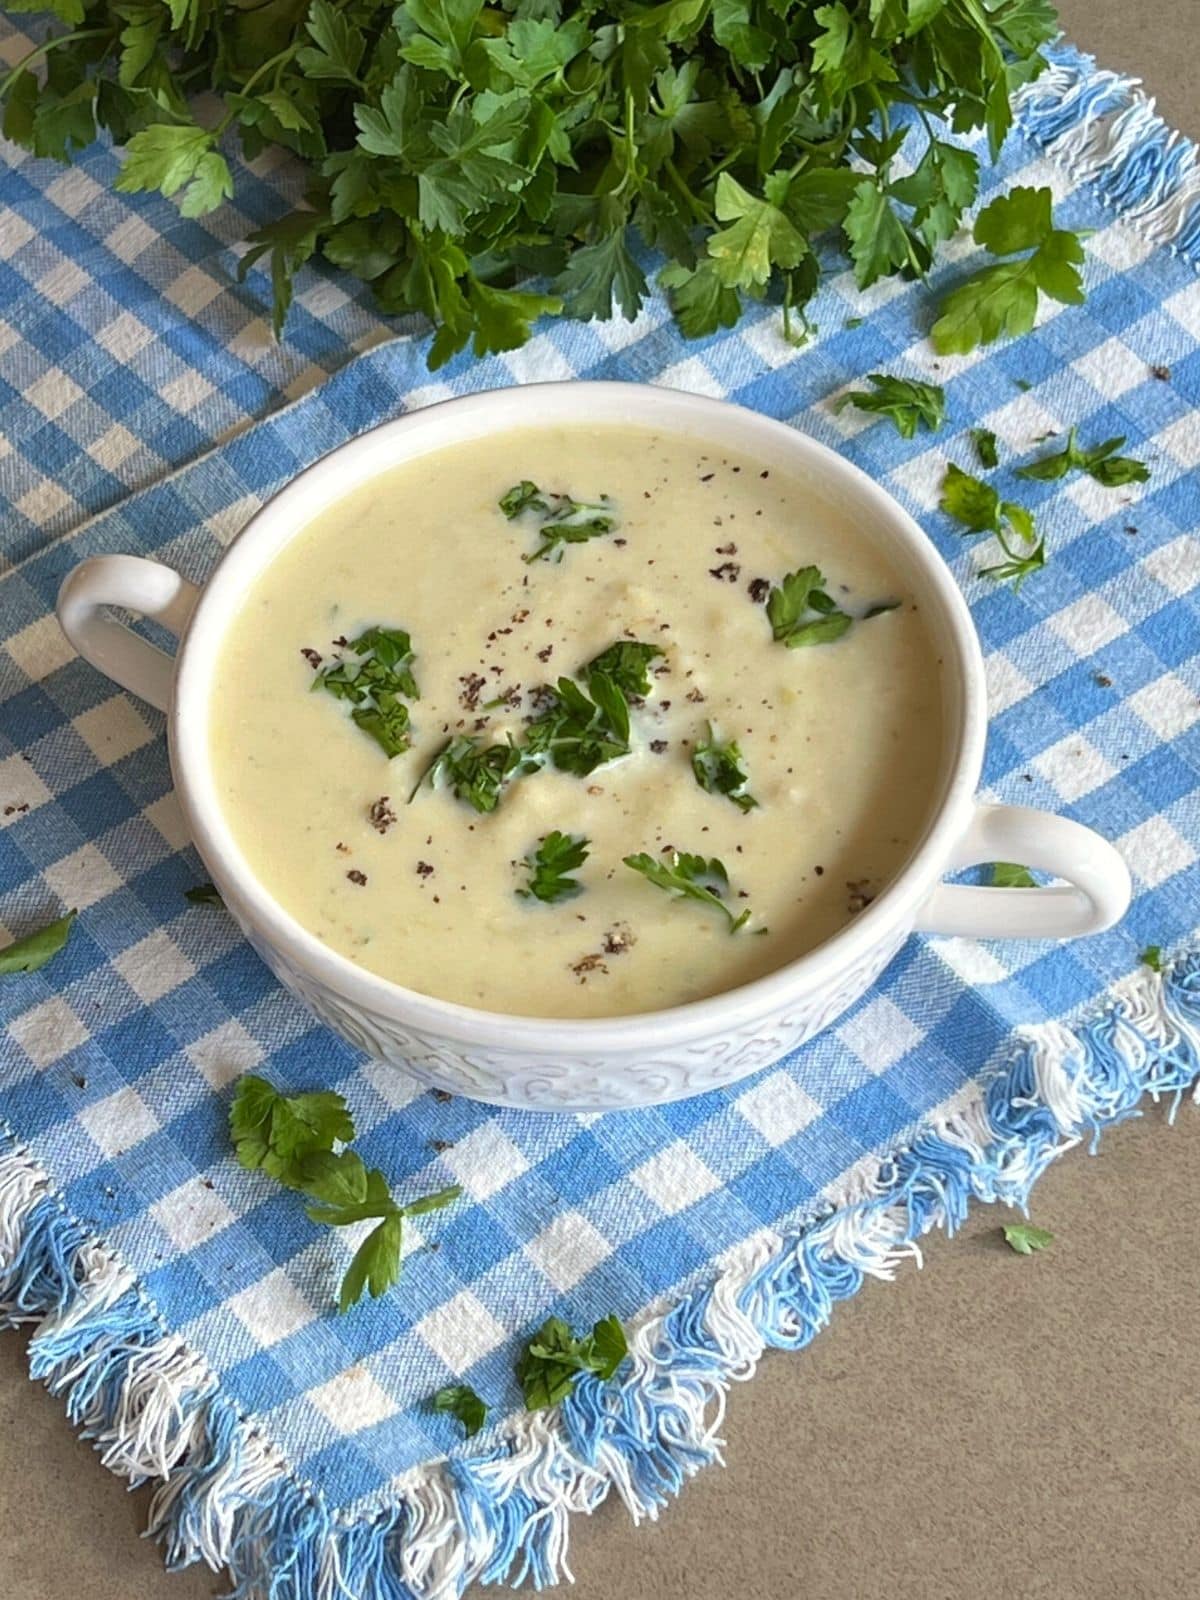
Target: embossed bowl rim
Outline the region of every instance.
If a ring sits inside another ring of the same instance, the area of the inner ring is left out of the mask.
[[[652,385],[576,380],[522,385],[451,398],[405,414],[340,446],[303,471],[258,511],[226,551],[206,583],[180,643],[168,727],[174,783],[193,839],[234,917],[272,945],[304,974],[366,1011],[467,1046],[522,1051],[538,1056],[561,1052],[636,1054],[707,1038],[835,990],[842,978],[914,914],[938,881],[971,814],[987,733],[983,660],[970,614],[952,575],[921,528],[886,491],[836,452],[783,422],[723,401]],[[224,627],[256,577],[285,544],[327,507],[366,480],[409,458],[487,434],[566,423],[618,423],[668,431],[746,453],[812,484],[817,495],[846,504],[873,537],[882,538],[912,584],[943,657],[946,732],[938,792],[925,830],[899,874],[866,909],[820,946],[766,975],[716,995],[667,1008],[605,1018],[551,1018],[491,1012],[425,995],[363,969],[324,945],[275,901],[250,870],[221,811],[207,753],[207,706]]]

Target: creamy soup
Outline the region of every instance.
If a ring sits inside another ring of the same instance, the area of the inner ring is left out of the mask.
[[[268,892],[310,932],[356,965],[429,995],[510,1014],[571,1017],[635,1013],[705,997],[765,974],[826,940],[862,910],[899,870],[931,815],[941,741],[940,659],[902,574],[868,532],[802,482],[710,443],[607,426],[516,431],[444,449],[388,471],[314,518],[261,575],[228,625],[211,705],[211,754],[222,808],[249,865]]]

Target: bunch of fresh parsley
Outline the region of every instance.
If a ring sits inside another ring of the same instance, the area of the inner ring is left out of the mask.
[[[537,316],[634,317],[647,293],[641,245],[668,257],[661,277],[684,333],[697,336],[737,322],[745,301],[771,295],[800,318],[820,279],[819,239],[840,229],[862,288],[889,274],[923,275],[977,194],[977,158],[933,129],[931,119],[947,117],[954,134],[985,126],[993,157],[1011,126],[1010,93],[1043,70],[1039,48],[1058,31],[1051,0],[621,0],[399,0],[298,0],[228,6],[205,0],[50,0],[54,23],[0,81],[6,136],[41,155],[66,160],[104,128],[126,151],[118,188],[177,195],[184,215],[201,216],[232,195],[231,148],[251,159],[272,143],[293,150],[308,169],[304,206],[259,230],[244,263],[269,262],[279,327],[290,303],[294,270],[316,254],[370,282],[385,313],[424,313],[438,326],[429,361],[436,367],[470,342],[477,354],[520,346]],[[1039,288],[1055,294],[1068,276],[1072,248],[1040,218],[983,244],[1034,256],[996,268],[984,294],[963,288],[934,331],[942,348],[963,348],[995,322],[1018,328]]]

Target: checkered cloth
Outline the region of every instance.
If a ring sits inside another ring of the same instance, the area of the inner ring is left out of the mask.
[[[1200,283],[1188,250],[1157,248],[1095,187],[1079,183],[1028,136],[1015,136],[985,185],[1050,184],[1064,225],[1089,229],[1086,306],[1047,308],[1034,334],[968,356],[936,359],[924,337],[935,296],[974,254],[966,237],[951,246],[930,290],[896,280],[859,295],[847,270],[829,275],[813,311],[819,332],[799,351],[782,339],[777,309],[752,306],[738,329],[689,345],[656,298],[635,323],[547,324],[524,350],[426,373],[424,336],[395,340],[348,280],[306,272],[283,345],[268,341],[262,276],[236,286],[230,242],[280,205],[288,174],[263,158],[238,189],[240,210],[189,223],[167,201],[113,195],[114,156],[98,148],[68,171],[6,149],[0,194],[0,488],[5,502],[0,583],[0,935],[18,936],[70,905],[81,911],[71,943],[42,973],[0,983],[0,1116],[50,1175],[68,1209],[130,1265],[164,1330],[183,1335],[231,1402],[328,1506],[351,1517],[389,1503],[418,1469],[447,1453],[468,1466],[488,1441],[458,1444],[456,1423],[426,1405],[440,1384],[469,1381],[503,1418],[521,1408],[512,1365],[521,1342],[551,1313],[577,1326],[680,1302],[712,1280],[718,1261],[798,1229],[844,1191],[847,1171],[905,1142],[935,1109],[967,1090],[1020,1025],[1058,1020],[1093,1004],[1150,944],[1180,948],[1195,935],[1200,843]],[[535,378],[644,380],[727,398],[789,422],[841,450],[917,515],[962,584],[984,643],[991,706],[986,795],[1070,815],[1116,841],[1134,873],[1136,900],[1119,928],[1066,946],[912,939],[875,988],[833,1030],[749,1082],[684,1104],[605,1116],[529,1115],[416,1092],[395,1069],[360,1059],[285,996],[221,911],[185,902],[184,890],[203,876],[172,796],[161,718],[74,657],[51,616],[58,582],[81,557],[110,550],[152,554],[200,580],[254,511],[298,470],[363,428],[442,397]],[[225,1123],[233,1082],[251,1068],[291,1091],[336,1085],[351,1103],[365,1160],[383,1167],[401,1198],[458,1181],[465,1200],[412,1226],[398,1289],[339,1318],[334,1290],[357,1238],[309,1223],[295,1197],[232,1161]],[[1153,469],[1149,484],[1107,491],[1083,476],[1020,487],[1048,532],[1049,564],[1018,594],[976,576],[990,555],[965,542],[935,506],[946,461],[975,470],[967,425],[994,429],[1005,463],[1028,458],[1041,436],[1077,425],[1085,444],[1119,433]],[[949,428],[912,440],[834,399],[881,368],[945,384]],[[1096,90],[1078,114],[1104,117],[1103,77],[1064,51],[1061,70]],[[1061,131],[1034,98],[1024,116],[1047,140]]]

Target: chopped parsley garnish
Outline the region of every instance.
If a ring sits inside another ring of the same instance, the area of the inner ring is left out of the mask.
[[[749,907],[736,917],[723,899],[729,888],[728,874],[722,862],[715,857],[707,859],[701,855],[671,850],[662,861],[645,852],[623,857],[624,864],[656,886],[678,897],[696,900],[721,912],[727,920],[730,933],[737,933],[752,916]]]
[[[337,1227],[374,1219],[379,1222],[356,1251],[340,1287],[339,1310],[345,1312],[367,1292],[377,1298],[397,1280],[400,1271],[403,1218],[445,1207],[462,1193],[456,1185],[402,1205],[394,1200],[382,1172],[367,1168],[355,1150],[333,1150],[334,1143],[354,1140],[355,1127],[343,1097],[332,1090],[284,1097],[268,1080],[249,1073],[240,1080],[229,1113],[230,1132],[239,1164],[250,1170],[260,1169],[308,1198],[307,1214],[312,1221]]]
[[[806,647],[838,639],[851,627],[852,618],[840,609],[823,587],[825,580],[817,566],[808,566],[786,575],[779,586],[772,587],[767,602],[767,615],[772,627],[774,639],[790,648]]]
[[[411,745],[410,713],[405,701],[419,698],[418,686],[411,669],[414,658],[409,634],[401,628],[370,627],[346,647],[348,654],[318,672],[312,683],[312,690],[321,689],[351,704],[351,720],[377,743],[389,758],[405,752]]]
[[[628,1348],[623,1328],[614,1314],[595,1322],[590,1335],[576,1336],[561,1318],[550,1317],[531,1339],[516,1363],[516,1374],[524,1395],[526,1408],[532,1412],[556,1404],[571,1393],[579,1374],[590,1372],[607,1381],[613,1377],[627,1356]]]
[[[473,1388],[465,1384],[455,1384],[442,1387],[430,1398],[433,1411],[452,1414],[463,1425],[465,1437],[470,1438],[481,1430],[486,1422],[488,1407]]]
[[[1055,1236],[1051,1232],[1028,1223],[1015,1223],[1002,1226],[1003,1237],[1011,1249],[1018,1254],[1029,1255],[1047,1248]]]
[[[1045,564],[1044,540],[1036,535],[1033,512],[1018,503],[1002,501],[994,487],[948,463],[939,507],[973,534],[989,533],[995,536],[1005,555],[1005,561],[981,569],[981,574],[997,581],[1009,581],[1017,591],[1026,578]]]
[[[77,913],[73,909],[62,917],[0,949],[0,977],[34,972],[44,966],[67,942]]]
[[[664,654],[657,645],[621,639],[609,646],[589,662],[584,670],[585,677],[598,672],[611,679],[627,698],[644,697],[651,693],[652,685],[649,672],[649,663]]]
[[[725,796],[744,812],[757,807],[758,801],[745,790],[750,778],[742,766],[742,757],[737,741],[722,742],[710,721],[707,725],[707,739],[695,745],[692,757],[692,768],[698,785],[706,792]]]
[[[996,862],[991,865],[991,886],[1003,888],[1032,888],[1037,887],[1036,881],[1026,866],[1014,863]]]
[[[996,468],[999,459],[997,437],[993,431],[982,428],[975,428],[968,431],[980,461],[985,468]]]
[[[1162,946],[1154,944],[1146,947],[1141,951],[1138,958],[1140,963],[1156,973],[1161,973],[1164,967]]]
[[[583,543],[613,530],[616,525],[615,511],[605,495],[598,504],[578,501],[567,495],[544,492],[528,479],[511,487],[499,500],[499,507],[508,521],[530,514],[536,519],[536,531],[540,541],[536,550],[521,557],[528,564],[554,554],[555,560],[561,560],[563,545]]]
[[[628,704],[618,684],[603,672],[593,671],[589,674],[587,694],[570,678],[560,676],[554,689],[548,691],[549,706],[527,725],[524,749],[532,756],[549,762],[557,769],[585,777],[597,767],[629,754],[630,721]]]
[[[485,814],[494,811],[507,784],[517,775],[534,769],[526,762],[520,749],[513,743],[483,745],[475,736],[461,735],[448,739],[436,753],[408,796],[410,804],[423,784],[449,787],[456,798],[470,804],[478,813]]]
[[[589,854],[589,841],[583,836],[576,837],[554,830],[546,835],[533,855],[525,858],[523,864],[530,874],[527,886],[516,891],[523,898],[533,897],[545,903],[553,903],[573,897],[583,891],[583,885],[567,875],[582,866]]]
[[[1083,471],[1104,487],[1116,487],[1148,480],[1150,474],[1146,464],[1135,458],[1116,455],[1126,441],[1126,436],[1114,436],[1089,449],[1080,449],[1077,443],[1077,428],[1071,427],[1064,450],[1044,457],[1016,471],[1018,477],[1040,481],[1052,481],[1060,479],[1073,469]]]
[[[914,438],[920,423],[933,433],[942,426],[945,416],[945,394],[942,386],[911,379],[906,379],[882,373],[870,373],[867,379],[874,387],[874,391],[856,390],[845,393],[834,403],[834,410],[839,412],[850,403],[860,410],[889,418],[903,438]]]

